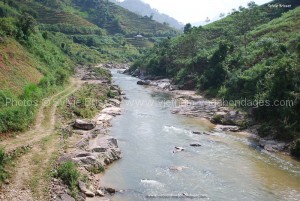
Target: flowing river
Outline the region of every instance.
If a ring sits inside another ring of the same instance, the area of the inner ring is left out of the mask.
[[[122,102],[122,115],[114,119],[111,134],[119,140],[119,145],[122,151],[122,159],[114,163],[106,172],[101,181],[102,186],[111,187],[122,190],[109,199],[116,201],[168,200],[214,200],[218,201],[229,200],[243,201],[278,200],[300,200],[300,163],[282,155],[272,154],[259,149],[255,142],[240,134],[230,133],[215,130],[213,125],[204,120],[195,119],[173,114],[169,111],[172,105],[164,103],[172,98],[167,95],[136,84],[137,79],[126,75],[119,74],[113,71],[114,80],[126,94],[127,99]],[[190,131],[202,131],[211,132],[213,135],[195,135]],[[173,152],[176,145],[186,149],[181,152]],[[190,143],[200,143],[202,147],[190,147]]]

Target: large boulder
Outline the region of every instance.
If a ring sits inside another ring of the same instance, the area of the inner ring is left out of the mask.
[[[139,85],[149,85],[152,83],[150,81],[146,80],[140,80],[136,83]]]
[[[84,130],[90,130],[94,129],[96,125],[95,123],[83,120],[77,119],[73,125],[74,128]]]

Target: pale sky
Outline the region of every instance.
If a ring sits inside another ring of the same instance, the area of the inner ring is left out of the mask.
[[[241,5],[246,7],[247,3],[252,0],[142,0],[151,5],[151,7],[156,9],[163,13],[167,14],[172,17],[183,23],[192,23],[196,22],[203,21],[208,17],[212,19],[219,16],[220,13],[226,13],[230,12],[233,8],[237,8]],[[272,1],[270,0],[253,0],[259,5]]]

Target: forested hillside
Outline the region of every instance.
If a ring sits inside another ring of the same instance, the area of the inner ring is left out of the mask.
[[[254,116],[256,121],[261,124],[259,131],[260,136],[276,135],[277,139],[288,140],[294,140],[300,138],[300,105],[299,101],[300,93],[300,2],[289,0],[277,0],[265,5],[258,6],[253,2],[249,3],[247,8],[241,7],[225,18],[202,27],[185,26],[185,34],[172,39],[168,39],[158,44],[137,60],[131,68],[132,71],[138,68],[143,69],[149,74],[163,76],[171,78],[174,84],[183,89],[196,89],[210,97],[218,97],[224,100],[249,100],[251,104],[239,107]],[[291,99],[292,105],[275,106],[274,102],[286,101]],[[257,101],[263,101],[263,105],[257,105]],[[288,6],[269,6],[282,4]],[[237,108],[238,105],[231,104]]]
[[[65,0],[61,1],[53,0],[24,1],[18,0],[5,0],[0,2],[0,101],[0,133],[4,132],[25,130],[34,118],[36,109],[41,99],[58,90],[68,81],[68,77],[73,74],[74,66],[108,62],[129,62],[134,60],[140,52],[132,44],[135,40],[127,37],[142,34],[154,37],[165,37],[177,34],[172,28],[149,19],[135,14],[112,3],[100,0]],[[12,102],[7,103],[7,99],[18,101],[37,102],[28,107],[23,105],[17,105]],[[148,39],[143,39],[140,48],[153,45]]]

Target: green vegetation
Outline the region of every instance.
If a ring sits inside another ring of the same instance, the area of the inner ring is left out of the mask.
[[[14,167],[14,165],[13,161],[17,158],[27,153],[31,148],[30,146],[21,146],[23,147],[19,147],[16,149],[11,153],[5,153],[4,149],[2,148],[0,148],[0,185],[8,179],[9,179],[11,171],[12,171],[12,167]]]
[[[98,63],[113,62],[130,62],[137,58],[139,51],[136,47],[141,48],[152,46],[154,41],[146,39],[142,43],[125,37],[131,38],[137,34],[154,37],[160,36],[164,37],[178,34],[175,30],[165,25],[135,14],[112,3],[101,0],[65,0],[61,1],[51,0],[26,1],[16,0],[6,0],[0,2],[0,85],[0,133],[6,132],[25,131],[34,120],[36,111],[42,99],[48,96],[56,90],[60,90],[68,81],[69,76],[74,73],[73,66],[78,64],[85,65],[92,65]],[[93,115],[96,109],[77,109],[77,114],[84,117]]]
[[[226,17],[220,20],[202,27],[191,27],[188,23],[185,27],[185,34],[172,39],[166,39],[149,50],[132,65],[131,70],[139,68],[145,70],[149,74],[168,77],[172,79],[173,83],[184,89],[197,89],[208,96],[221,98],[225,100],[247,100],[252,101],[253,105],[246,105],[240,108],[251,113],[258,123],[273,127],[273,133],[278,139],[291,140],[299,138],[300,126],[300,104],[299,100],[300,96],[300,56],[299,52],[300,42],[300,3],[290,0],[276,0],[271,3],[292,4],[292,9],[278,9],[270,8],[266,5],[258,6],[253,2],[248,3],[248,8],[241,7],[238,11],[234,11]],[[257,105],[258,101],[263,101],[263,105]],[[220,120],[216,116],[215,121]]]
[[[60,105],[60,110],[62,114],[62,116],[66,119],[74,119],[79,117],[82,118],[91,118],[95,116],[98,111],[102,109],[106,99],[107,99],[107,95],[109,90],[108,88],[102,85],[96,84],[85,84],[82,88],[69,97],[68,96],[67,102]]]
[[[69,186],[71,193],[73,196],[77,194],[78,192],[78,187],[77,187],[80,176],[80,172],[77,169],[76,164],[71,161],[67,161],[67,162],[60,164],[57,169],[57,175],[54,176],[56,176],[62,180],[63,182]]]

